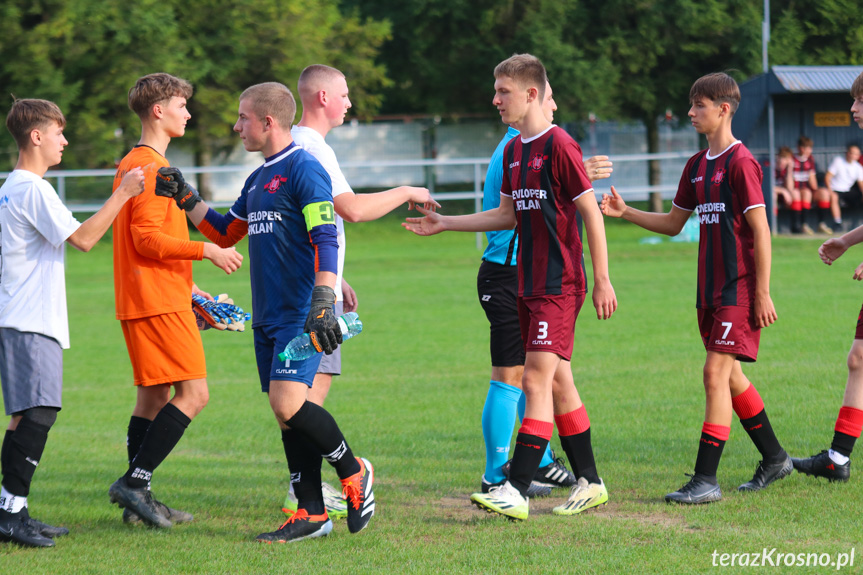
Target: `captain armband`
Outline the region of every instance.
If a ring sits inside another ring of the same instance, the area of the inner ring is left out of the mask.
[[[315,227],[328,224],[335,225],[335,217],[333,203],[328,201],[320,202],[307,204],[302,210],[305,220],[307,231],[311,231]]]

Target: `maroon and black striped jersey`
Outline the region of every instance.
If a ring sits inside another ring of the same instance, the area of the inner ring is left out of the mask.
[[[544,132],[530,139],[513,138],[504,150],[504,173],[501,194],[512,198],[517,220],[518,245],[519,297],[583,294],[587,292],[583,260],[582,244],[577,222],[577,211],[574,200],[585,193],[593,193],[592,185],[584,169],[580,146],[562,129],[553,125]]]
[[[799,189],[807,187],[810,180],[810,174],[816,170],[816,166],[814,158],[811,155],[803,161],[795,154],[793,161],[793,180],[795,187]]]
[[[701,151],[687,161],[673,205],[687,211],[695,211],[700,223],[697,300],[696,308],[712,308],[724,306],[736,306],[749,307],[753,305],[756,285],[753,232],[744,215],[749,209],[765,206],[762,189],[762,170],[747,148],[738,141],[715,157],[710,157],[707,150]]]

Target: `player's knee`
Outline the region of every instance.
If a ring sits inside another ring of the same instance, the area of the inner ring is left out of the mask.
[[[863,370],[863,345],[858,345],[856,341],[849,352],[847,359],[847,364],[849,372],[858,372]]]
[[[27,421],[50,429],[56,421],[59,408],[53,407],[36,407],[25,410],[21,414],[21,421]]]
[[[209,390],[205,387],[198,391],[195,396],[195,400],[198,413],[205,408],[209,401]]]
[[[713,369],[708,366],[705,366],[703,376],[704,374],[703,381],[705,392],[707,396],[712,396],[718,393],[727,392],[729,388],[729,382],[727,379],[723,380],[717,370]]]

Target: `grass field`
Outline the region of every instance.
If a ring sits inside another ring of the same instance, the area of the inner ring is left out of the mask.
[[[575,378],[591,418],[597,464],[611,495],[606,508],[565,519],[550,513],[567,493],[532,502],[530,520],[518,525],[472,508],[468,494],[478,490],[485,460],[479,419],[489,378],[487,322],[476,299],[475,279],[479,258],[473,233],[413,238],[390,217],[379,223],[349,225],[347,277],[358,293],[365,333],[343,347],[344,375],[336,379],[328,403],[355,452],[375,465],[377,512],[367,531],[351,536],[342,521],[329,537],[290,545],[260,546],[253,537],[278,527],[284,518],[279,509],[289,481],[279,434],[256,377],[251,333],[203,333],[209,368],[210,402],[154,477],[153,490],[165,503],[195,513],[196,521],[165,531],[123,525],[120,510],[108,502],[107,488],[125,469],[125,430],[134,401],[130,368],[119,324],[114,318],[110,242],[101,242],[90,255],[68,250],[67,276],[72,346],[65,354],[64,406],[34,480],[29,506],[34,516],[73,530],[51,550],[33,550],[0,543],[1,573],[318,573],[322,572],[607,573],[699,573],[714,569],[714,553],[779,553],[855,553],[855,571],[863,564],[860,523],[863,495],[858,474],[843,486],[794,474],[760,494],[739,494],[735,487],[752,477],[759,455],[736,420],[720,468],[723,502],[691,508],[665,505],[662,495],[682,485],[693,467],[704,407],[701,373],[704,352],[695,327],[695,244],[638,244],[647,233],[626,223],[608,222],[611,273],[620,306],[612,321],[598,322],[587,304],[578,323],[573,364]],[[761,393],[780,440],[793,456],[806,456],[828,447],[846,378],[845,362],[861,300],[860,285],[850,278],[863,253],[859,248],[829,268],[817,259],[819,240],[779,238],[774,240],[772,292],[780,320],[763,333],[759,363],[743,367]],[[228,291],[240,305],[251,307],[247,266],[229,278],[208,263],[194,264],[198,285],[214,293]],[[789,569],[795,573],[836,570],[829,567]]]

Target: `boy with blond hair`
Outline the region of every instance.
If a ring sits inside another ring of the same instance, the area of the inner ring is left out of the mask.
[[[291,128],[291,136],[296,143],[321,163],[331,180],[338,244],[335,316],[358,309],[357,295],[344,278],[346,239],[344,221],[357,222],[376,220],[403,204],[422,204],[428,207],[439,207],[425,187],[403,186],[375,193],[355,194],[342,172],[336,155],[325,139],[331,130],[343,124],[347,112],[352,106],[346,77],[337,68],[314,63],[303,70],[298,80],[297,88],[302,104],[302,115],[299,122]],[[323,406],[335,375],[341,375],[341,348],[336,348],[331,355],[323,355],[309,395],[309,401]],[[344,517],[347,513],[344,501],[328,483],[323,483],[324,499],[329,514],[333,517]],[[297,503],[292,484],[286,502],[288,509],[295,508]]]
[[[373,465],[365,458],[355,457],[333,416],[310,398],[310,391],[321,357],[320,352],[305,360],[280,360],[278,355],[295,336],[308,332],[316,350],[330,356],[343,340],[335,312],[338,245],[330,177],[318,161],[294,142],[290,132],[296,109],[293,94],[284,84],[269,82],[248,87],[240,96],[237,121],[234,127],[248,152],[262,152],[266,161],[248,177],[238,199],[225,216],[208,207],[175,167],[160,170],[156,193],[173,198],[203,234],[223,246],[232,246],[248,234],[256,361],[262,392],[266,393],[280,430],[283,447],[298,501],[297,508],[277,530],[258,534],[257,541],[270,544],[292,542],[329,535],[334,526],[323,501],[321,482],[322,459],[331,464],[340,478],[347,505],[347,522],[350,533],[358,533],[367,527],[375,511]]]
[[[772,429],[759,393],[743,373],[740,362],[754,362],[757,357],[761,329],[775,323],[777,316],[769,291],[771,256],[770,235],[761,185],[763,173],[751,153],[731,132],[732,118],[740,102],[740,90],[734,79],[721,72],[700,77],[691,88],[689,117],[697,132],[706,136],[709,147],[691,158],[684,169],[671,210],[667,213],[644,212],[628,206],[612,185],[611,195],[604,194],[600,208],[606,216],[623,218],[648,230],[673,236],[678,234],[694,210],[700,222],[697,293],[696,303],[699,329],[707,354],[703,371],[706,405],[694,476],[680,489],[665,496],[666,501],[687,504],[707,503],[720,500],[722,495],[716,476],[720,459],[730,432],[732,411],[737,413],[744,428],[763,457],[752,479],[737,488],[741,491],[759,491],[793,471],[791,459],[782,448]]]
[[[119,211],[127,201],[142,192],[144,176],[140,169],[130,170],[118,184],[116,191],[96,213],[81,225],[61,202],[52,186],[44,178],[49,167],[59,164],[67,141],[63,135],[66,119],[57,105],[46,100],[23,99],[15,101],[6,119],[6,125],[16,142],[19,152],[17,164],[0,189],[0,377],[6,414],[11,416],[0,451],[2,482],[0,489],[0,540],[33,547],[54,546],[53,538],[70,533],[67,528],[50,526],[29,516],[28,497],[34,472],[42,456],[48,433],[61,409],[62,373],[62,350],[70,348],[65,285],[65,242],[87,253],[104,234]]]
[[[192,260],[208,259],[229,275],[240,267],[243,257],[233,248],[224,249],[210,243],[190,241],[186,219],[170,200],[154,193],[157,169],[169,166],[165,153],[172,138],[183,137],[190,116],[185,105],[192,94],[192,86],[184,80],[161,72],[141,77],[129,91],[129,106],[141,119],[142,133],[140,141],[120,162],[115,179],[116,187],[125,173],[142,167],[146,176],[146,191],[121,210],[113,229],[116,318],[120,320],[132,365],[137,397],[128,428],[127,442],[128,470],[109,488],[110,501],[124,507],[123,520],[128,523],[143,522],[166,529],[176,522],[192,521],[192,515],[168,507],[156,500],[149,489],[152,473],[171,452],[192,420],[205,406],[209,398],[203,347],[190,301],[193,292],[212,300],[192,282]]]
[[[518,252],[518,309],[525,354],[522,388],[527,406],[517,437],[508,480],[481,493],[474,493],[470,500],[479,507],[515,520],[527,519],[529,512],[528,492],[557,423],[561,444],[578,479],[565,503],[552,511],[557,515],[572,515],[608,502],[608,493],[596,469],[592,448],[588,415],[574,384],[570,361],[573,349],[576,318],[586,298],[587,287],[582,262],[582,244],[576,218],[579,213],[583,217],[594,274],[593,303],[599,319],[609,319],[617,307],[617,300],[609,278],[604,226],[590,180],[584,168],[580,147],[564,130],[552,124],[543,109],[547,79],[545,67],[531,54],[516,54],[495,67],[495,94],[493,101],[503,121],[521,132],[504,147],[501,201],[497,208],[465,216],[443,216],[423,209],[424,218],[409,218],[402,226],[423,237],[446,231],[490,231],[516,228],[521,242]]]

